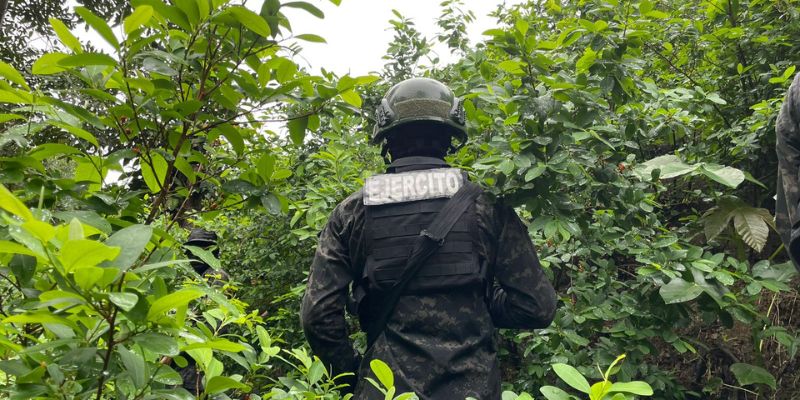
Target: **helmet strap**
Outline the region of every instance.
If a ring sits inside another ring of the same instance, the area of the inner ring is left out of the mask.
[[[391,164],[391,161],[388,156],[388,146],[386,141],[384,140],[381,145],[381,156],[386,164]]]

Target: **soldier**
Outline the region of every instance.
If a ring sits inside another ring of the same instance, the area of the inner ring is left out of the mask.
[[[371,359],[386,361],[394,373],[397,393],[414,392],[422,399],[500,399],[500,375],[495,328],[533,329],[547,327],[555,316],[556,300],[554,289],[543,273],[526,227],[512,208],[492,203],[460,170],[449,167],[444,160],[455,139],[466,141],[464,114],[461,102],[446,85],[432,79],[412,78],[390,88],[379,106],[373,141],[392,157],[386,173],[368,178],[365,187],[338,204],[321,233],[301,308],[303,328],[313,351],[335,374],[351,372],[358,376],[354,399],[381,399],[385,398],[363,378],[369,375]],[[405,287],[400,285],[409,256],[420,237],[431,236],[438,212],[448,207],[449,197],[458,197],[462,186],[475,186],[476,197],[464,205],[466,210],[456,214],[452,226],[431,257],[426,257]],[[368,348],[362,362],[350,343],[344,313],[350,289],[356,297],[361,328],[368,333]],[[395,304],[390,304],[383,326],[379,322],[394,288],[403,288]]]
[[[787,92],[785,100],[778,115],[776,125],[776,150],[778,158],[776,213],[777,228],[783,242],[796,268],[800,271],[800,209],[800,180],[798,174],[800,170],[800,72],[795,77]]]

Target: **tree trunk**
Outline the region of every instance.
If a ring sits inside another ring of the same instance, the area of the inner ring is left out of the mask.
[[[0,0],[0,30],[2,26],[4,21],[4,16],[8,6],[9,2],[9,0]]]

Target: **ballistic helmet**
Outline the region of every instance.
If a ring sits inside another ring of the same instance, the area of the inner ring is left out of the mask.
[[[414,122],[426,122],[439,125],[449,133],[462,142],[466,142],[465,115],[461,99],[456,97],[452,91],[447,86],[440,82],[429,78],[411,78],[398,83],[388,90],[376,111],[376,123],[372,139],[372,144],[380,144],[398,127]]]

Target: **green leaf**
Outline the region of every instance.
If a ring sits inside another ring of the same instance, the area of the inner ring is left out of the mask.
[[[10,241],[0,240],[0,254],[16,254],[30,256],[36,256],[37,254],[24,246]]]
[[[215,270],[221,270],[222,268],[219,259],[210,251],[196,246],[186,245],[184,247],[201,260]]]
[[[158,152],[150,152],[149,160],[152,163],[148,163],[145,157],[140,157],[140,164],[142,176],[152,193],[156,193],[160,192],[165,181],[168,164],[166,160]]]
[[[241,344],[232,342],[226,339],[214,339],[203,342],[192,343],[182,348],[181,351],[186,351],[196,349],[208,348],[216,350],[231,352],[240,352],[246,350],[245,346]]]
[[[95,266],[104,261],[113,259],[120,253],[120,248],[116,247],[110,247],[102,243],[92,240],[81,239],[79,240],[71,240],[67,241],[62,245],[61,252],[59,257],[66,272],[69,272],[78,267],[85,266]]]
[[[91,266],[87,266],[83,267],[77,267],[74,271],[74,279],[78,286],[85,291],[88,291],[92,287],[103,277],[104,269],[99,267]]]
[[[575,389],[588,394],[590,391],[590,385],[583,375],[575,368],[566,364],[560,363],[552,364],[553,371],[567,384]]]
[[[294,2],[288,2],[281,5],[281,7],[290,7],[302,9],[314,16],[321,19],[324,18],[324,13],[320,9],[313,5],[307,2],[301,1]]]
[[[231,389],[237,389],[245,392],[249,392],[251,388],[247,385],[237,381],[231,378],[223,376],[215,376],[209,380],[205,388],[205,393],[210,394],[215,394],[224,392]]]
[[[13,120],[19,120],[24,119],[26,118],[21,115],[17,114],[9,114],[5,113],[7,114],[0,114],[0,123],[2,123]]]
[[[32,66],[32,73],[36,75],[47,75],[59,73],[67,70],[68,69],[60,65],[60,61],[70,55],[62,53],[55,52],[53,53],[49,53],[43,54],[40,58],[36,60]]]
[[[149,242],[153,232],[153,228],[149,225],[135,224],[122,229],[113,234],[105,243],[109,246],[119,247],[121,250],[118,256],[110,262],[111,264],[123,270],[126,270],[135,264],[138,260]]]
[[[163,334],[152,332],[148,332],[133,337],[134,342],[146,349],[160,355],[173,356],[179,354],[180,351],[178,343],[174,338]]]
[[[504,60],[497,65],[498,68],[506,72],[513,74],[521,75],[525,73],[523,67],[526,65],[522,62],[514,60]]]
[[[235,127],[229,124],[225,123],[218,126],[216,130],[223,135],[232,146],[234,151],[239,155],[243,154],[244,150],[244,141],[239,130]]]
[[[8,323],[31,324],[59,324],[68,326],[74,329],[78,326],[73,322],[63,317],[57,316],[49,312],[44,313],[35,313],[14,315],[7,318],[2,321],[4,324]]]
[[[90,26],[102,37],[117,50],[119,50],[119,43],[113,32],[106,22],[106,21],[96,15],[85,7],[80,6],[75,8],[75,12]]]
[[[93,66],[97,65],[102,66],[117,66],[117,61],[108,55],[101,53],[81,53],[79,54],[71,55],[61,59],[58,63],[59,65],[68,67],[87,66]]]
[[[609,391],[610,393],[617,392],[629,393],[641,396],[653,396],[653,391],[651,387],[648,383],[641,381],[633,381],[631,382],[621,382],[613,383]]]
[[[95,136],[91,133],[81,128],[70,125],[63,122],[50,120],[48,122],[49,124],[62,129],[70,133],[76,137],[85,140],[95,146],[99,148],[99,143]]]
[[[551,386],[543,386],[539,389],[542,394],[547,400],[572,400],[569,394],[561,389],[557,387]]]
[[[0,207],[10,213],[19,217],[25,221],[33,219],[33,215],[27,207],[2,184],[0,184]]]
[[[257,164],[257,170],[264,182],[269,182],[273,172],[275,161],[275,157],[268,153],[264,153],[260,158]]]
[[[384,362],[378,359],[374,359],[370,361],[370,367],[373,372],[383,386],[388,389],[394,387],[394,377],[392,372],[388,365]]]
[[[317,358],[309,369],[307,374],[307,378],[310,384],[315,384],[321,379],[325,372],[325,368],[323,363]]]
[[[362,100],[360,96],[355,91],[351,89],[344,92],[340,93],[341,98],[346,102],[351,105],[357,108],[361,108],[362,104]]]
[[[63,211],[54,213],[55,217],[62,221],[67,222],[77,219],[81,222],[92,227],[96,228],[102,232],[108,234],[112,232],[111,224],[105,219],[93,211],[72,210],[74,211]]]
[[[226,10],[226,12],[231,14],[243,25],[250,30],[264,37],[268,37],[271,33],[270,28],[266,21],[260,16],[254,12],[242,6],[233,6]]]
[[[307,128],[308,124],[308,116],[303,116],[292,119],[288,121],[287,125],[290,135],[290,137],[294,144],[299,145],[303,144],[304,140],[305,132]]]
[[[659,293],[666,304],[671,304],[685,302],[692,300],[699,296],[703,292],[703,288],[695,283],[686,281],[682,278],[676,277],[671,280],[668,284],[663,286],[659,289]]]
[[[314,43],[327,43],[325,39],[322,37],[318,35],[312,34],[298,34],[300,35],[295,35],[295,38],[298,39]]]
[[[118,345],[116,351],[119,355],[126,373],[130,376],[136,388],[143,388],[147,382],[146,368],[144,359],[137,353],[131,351],[122,345]]]
[[[61,43],[71,50],[76,53],[82,52],[82,47],[80,41],[74,36],[66,25],[60,20],[52,17],[48,19],[50,23]]]
[[[754,384],[764,384],[775,390],[777,385],[775,377],[769,372],[763,368],[754,365],[743,363],[736,363],[730,366],[730,369],[734,374],[740,385],[744,386]]]
[[[150,6],[146,5],[142,5],[135,8],[135,9],[129,16],[125,18],[124,23],[124,30],[126,34],[129,34],[140,27],[145,24],[150,20],[153,15],[154,9]]]
[[[701,173],[717,182],[732,188],[736,188],[745,180],[745,176],[743,172],[736,168],[710,164],[700,166]]]
[[[139,300],[139,298],[136,294],[132,293],[122,292],[113,292],[108,294],[110,301],[121,309],[125,311],[130,311],[136,305]]]
[[[0,60],[0,76],[11,82],[15,83],[29,91],[30,88],[22,76],[15,68],[8,64]]]
[[[577,60],[576,65],[576,73],[579,74],[587,72],[592,65],[594,65],[595,61],[597,58],[597,52],[590,47],[586,47],[582,56]]]
[[[188,305],[192,301],[202,296],[203,292],[198,289],[192,288],[185,288],[173,293],[169,294],[158,299],[153,302],[148,312],[147,317],[148,320],[153,321],[157,320],[169,310]]]

